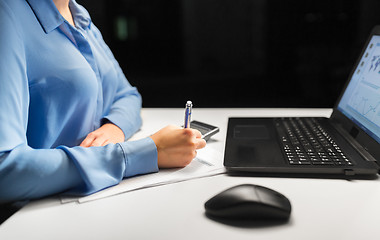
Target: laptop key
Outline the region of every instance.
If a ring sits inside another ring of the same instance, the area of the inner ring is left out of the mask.
[[[313,162],[313,165],[334,165],[334,163],[332,162],[326,162],[320,161],[322,162]]]
[[[289,161],[289,164],[294,165],[309,165],[312,163],[308,161]]]

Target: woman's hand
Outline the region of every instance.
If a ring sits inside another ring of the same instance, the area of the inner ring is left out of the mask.
[[[183,167],[187,165],[195,158],[197,149],[200,149],[206,146],[206,141],[201,138],[201,133],[197,130],[189,128],[184,129],[176,126],[167,126],[157,132],[151,136],[156,145],[158,153],[158,164],[159,168]]]
[[[85,147],[100,146],[104,146],[110,143],[119,143],[124,141],[125,137],[123,132],[120,128],[115,125],[111,123],[106,123],[96,130],[88,134],[86,138],[84,139],[80,145],[80,146]]]

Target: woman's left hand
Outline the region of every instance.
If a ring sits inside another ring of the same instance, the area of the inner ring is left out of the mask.
[[[82,147],[103,146],[104,146],[110,143],[119,143],[124,141],[125,137],[123,132],[120,128],[115,125],[111,123],[106,123],[96,130],[88,134],[86,138],[84,139],[80,145]]]

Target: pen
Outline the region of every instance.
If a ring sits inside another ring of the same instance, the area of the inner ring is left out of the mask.
[[[185,109],[184,127],[185,128],[189,128],[190,126],[191,117],[192,109],[192,103],[191,101],[187,101]]]

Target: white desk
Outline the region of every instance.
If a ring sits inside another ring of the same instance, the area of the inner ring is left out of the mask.
[[[0,226],[0,240],[14,239],[60,239],[64,240],[71,239],[189,239],[307,239],[379,239],[380,223],[380,180],[357,180],[277,178],[257,177],[231,177],[224,175],[199,179],[131,192],[83,204],[71,203],[61,205],[58,199],[46,199],[30,203]],[[261,227],[236,227],[213,221],[204,215],[204,203],[214,195],[227,188],[241,183],[250,183],[262,185],[276,190],[287,196],[292,204],[292,212],[290,222],[281,225]],[[193,113],[193,119],[209,122],[220,127],[220,131],[208,145],[223,152],[228,116],[330,116],[331,110],[327,109],[195,109]],[[143,109],[144,126],[136,137],[144,136],[168,124],[182,124],[184,109]]]

